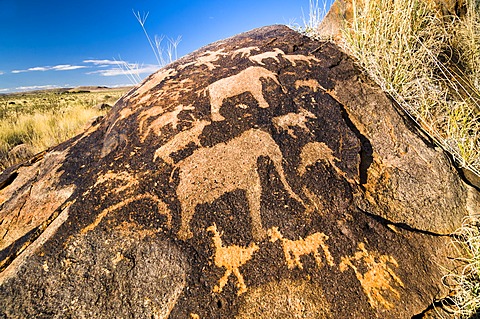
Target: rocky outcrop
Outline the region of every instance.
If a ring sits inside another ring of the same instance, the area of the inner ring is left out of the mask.
[[[459,226],[463,217],[479,210],[479,193],[463,182],[445,154],[430,143],[396,109],[392,102],[334,44],[314,41],[280,25],[255,30],[207,46],[156,72],[118,101],[107,116],[94,123],[84,133],[23,164],[4,171],[0,177],[0,318],[298,318],[420,318],[434,301],[448,295],[441,279],[449,265],[448,234]]]

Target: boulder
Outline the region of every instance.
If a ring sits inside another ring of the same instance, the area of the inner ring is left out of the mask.
[[[449,295],[441,280],[447,269],[451,268],[448,234],[460,226],[463,216],[479,211],[479,192],[464,183],[448,157],[417,130],[374,83],[368,79],[334,43],[313,41],[281,25],[257,29],[207,46],[159,70],[119,100],[105,117],[80,135],[23,164],[5,170],[0,177],[0,318],[413,318],[420,318],[435,302]]]

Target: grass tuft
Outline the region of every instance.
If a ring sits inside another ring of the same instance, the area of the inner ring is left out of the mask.
[[[462,264],[458,272],[448,274],[444,280],[450,289],[454,287],[453,297],[449,301],[448,310],[454,314],[456,318],[472,318],[477,315],[480,308],[480,219],[480,215],[474,215],[465,219],[461,228],[457,230],[454,236],[454,243],[456,247],[460,249],[461,254],[466,257],[457,260]]]
[[[302,24],[298,24],[293,21],[289,23],[289,27],[296,31],[309,37],[316,40],[324,40],[323,36],[318,33],[318,27],[323,19],[326,15],[327,11],[327,2],[324,0],[322,1],[322,5],[320,5],[318,0],[309,0],[309,10],[308,19],[305,15],[302,7]]]
[[[480,176],[480,21],[479,9],[474,0],[467,0],[467,14],[460,16],[442,14],[441,9],[436,7],[434,3],[422,0],[387,0],[381,1],[353,0],[353,20],[344,27],[344,49],[354,56],[374,81],[378,83],[437,143],[452,155],[460,166],[468,169]]]

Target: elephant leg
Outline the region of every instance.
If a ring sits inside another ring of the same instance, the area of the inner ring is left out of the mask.
[[[222,105],[223,101],[223,99],[222,98],[218,99],[215,99],[213,102],[211,98],[211,117],[212,121],[222,121],[226,119],[220,114],[220,109]]]
[[[253,232],[253,236],[255,240],[260,241],[266,237],[266,232],[263,228],[262,224],[260,208],[261,208],[261,190],[260,179],[257,174],[257,176],[252,186],[247,188],[247,198],[249,205],[252,226]]]
[[[186,207],[183,205],[181,205],[181,217],[180,228],[178,232],[178,236],[181,240],[185,240],[189,239],[193,237],[193,234],[190,229],[190,222],[193,217],[195,209],[195,207]]]

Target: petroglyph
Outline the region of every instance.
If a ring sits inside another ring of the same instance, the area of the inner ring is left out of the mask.
[[[335,161],[341,162],[338,158],[333,155],[333,150],[328,147],[325,143],[321,142],[310,142],[303,147],[300,155],[301,159],[301,163],[298,168],[298,172],[302,177],[306,172],[306,168],[320,161],[327,162],[336,172],[338,174],[346,179],[349,183],[356,183],[352,179],[348,178],[345,172],[338,168]]]
[[[285,54],[281,49],[275,48],[274,47],[274,51],[268,52],[263,53],[252,56],[249,57],[249,60],[256,63],[261,65],[265,65],[263,62],[263,60],[269,59],[273,59],[274,60],[278,63],[280,63],[280,61],[277,56],[281,55],[279,54],[285,55]]]
[[[192,127],[175,135],[172,139],[157,149],[154,155],[154,161],[158,158],[171,165],[174,165],[173,161],[170,156],[171,154],[179,151],[186,147],[188,144],[193,143],[200,146],[200,142],[199,137],[202,133],[204,128],[212,122],[209,121],[197,120],[193,122]]]
[[[310,68],[311,66],[311,61],[320,62],[320,60],[312,56],[298,55],[283,55],[283,58],[289,61],[294,67],[297,66],[297,61],[298,61],[306,62]]]
[[[219,285],[214,287],[214,292],[221,293],[225,285],[227,284],[229,276],[233,273],[236,277],[238,282],[237,285],[238,290],[236,295],[240,295],[248,290],[247,289],[243,277],[238,268],[245,264],[251,259],[253,254],[260,248],[253,242],[247,247],[243,247],[235,245],[227,246],[223,246],[221,235],[218,231],[215,224],[214,224],[206,229],[214,234],[213,239],[215,250],[214,262],[216,266],[220,268],[224,267],[226,270],[223,276],[219,281]]]
[[[99,185],[107,183],[115,180],[119,181],[124,182],[124,185],[118,187],[113,190],[114,193],[118,193],[122,192],[126,190],[132,190],[137,187],[138,187],[139,183],[137,179],[128,172],[124,171],[117,173],[112,172],[111,170],[106,173],[98,177],[94,187],[96,187]]]
[[[261,78],[272,80],[280,86],[277,76],[273,72],[261,67],[250,67],[237,74],[217,81],[209,85],[207,89],[210,95],[211,111],[212,121],[221,121],[225,119],[219,112],[224,100],[228,98],[236,96],[249,91],[257,101],[260,108],[268,108],[269,106],[263,95],[263,90]]]
[[[300,107],[300,113],[292,113],[272,118],[272,122],[278,131],[282,130],[287,131],[288,134],[294,138],[297,138],[294,131],[291,127],[298,127],[308,132],[309,130],[305,123],[308,122],[308,118],[313,119],[318,118],[314,114]]]
[[[318,81],[314,79],[310,79],[306,80],[296,80],[294,85],[297,90],[301,87],[307,87],[316,92],[320,89],[324,91],[327,91],[324,87],[320,85]]]
[[[317,250],[322,247],[328,266],[335,266],[333,258],[329,250],[329,246],[325,243],[329,237],[323,233],[317,232],[306,237],[305,239],[291,240],[284,238],[278,229],[278,227],[273,227],[267,231],[271,242],[275,242],[280,239],[284,253],[288,268],[292,269],[296,267],[303,269],[303,266],[300,260],[300,256],[313,254],[317,264],[320,268],[322,265],[322,258]]]
[[[135,91],[134,91],[137,96],[131,100],[136,100],[140,99],[139,104],[145,102],[145,100],[149,99],[150,95],[144,95],[156,86],[159,85],[168,78],[174,76],[178,73],[175,69],[169,68],[171,69],[166,69],[162,71],[155,73],[149,78]]]
[[[180,181],[177,188],[177,197],[181,204],[182,212],[181,227],[177,235],[183,240],[192,237],[189,224],[194,215],[196,204],[211,203],[225,193],[237,190],[244,190],[249,204],[254,239],[262,239],[266,233],[262,226],[260,211],[261,197],[261,188],[260,177],[257,171],[257,161],[260,156],[269,157],[275,168],[285,189],[291,197],[303,204],[302,200],[293,192],[286,179],[282,164],[283,157],[280,149],[273,139],[269,134],[258,129],[251,129],[226,143],[220,143],[208,148],[201,148],[194,151],[192,155],[176,164],[179,170],[179,177]]]
[[[271,58],[278,63],[280,63],[279,56],[291,63],[295,67],[298,61],[306,62],[310,68],[312,61],[319,62],[321,61],[313,56],[297,55],[289,55],[285,54],[282,50],[275,47],[273,51],[263,53],[248,57],[251,61],[260,65],[265,65],[262,61]]]
[[[346,271],[348,267],[352,268],[364,291],[372,308],[378,308],[382,306],[386,309],[393,309],[394,303],[387,300],[385,296],[393,296],[400,299],[400,293],[392,285],[404,287],[404,285],[400,278],[394,272],[390,266],[398,267],[398,263],[392,256],[384,255],[380,255],[376,252],[371,253],[366,250],[364,243],[358,243],[359,250],[351,257],[343,257],[339,267],[342,272]],[[363,263],[359,270],[355,264],[363,259]],[[361,269],[368,269],[362,274]]]
[[[236,57],[236,56],[240,54],[241,56],[241,58],[249,57],[252,53],[252,51],[259,51],[261,50],[257,47],[244,47],[246,48],[241,48],[233,51],[232,59]]]
[[[146,121],[150,116],[151,118],[159,113],[151,113],[154,112],[153,108],[146,111],[140,115],[139,125],[141,134],[140,140],[143,143],[150,133],[151,131],[158,136],[160,133],[161,129],[171,123],[173,129],[177,129],[177,126],[179,122],[178,115],[183,111],[192,110],[196,109],[191,105],[185,106],[181,104],[176,106],[174,110],[163,114],[153,121],[150,124],[145,130],[144,125]]]
[[[132,203],[136,201],[143,200],[150,200],[156,203],[158,208],[158,213],[166,216],[166,224],[168,228],[171,228],[172,216],[170,211],[167,205],[156,196],[146,193],[148,194],[143,194],[134,196],[126,199],[116,204],[105,209],[99,214],[97,216],[93,223],[90,224],[81,230],[81,233],[84,234],[96,228],[100,223],[106,215]]]
[[[222,52],[226,49],[221,49],[217,51],[208,51],[203,54],[199,57],[198,57],[196,61],[184,64],[178,68],[183,69],[185,68],[192,65],[199,67],[203,65],[205,66],[211,71],[217,67],[217,65],[214,65],[213,62],[217,62],[221,56],[224,56],[229,54]]]

